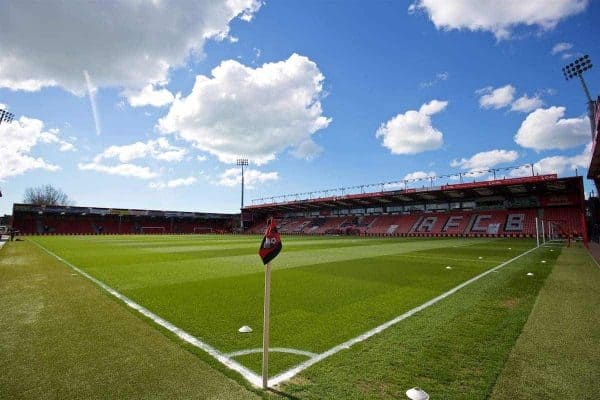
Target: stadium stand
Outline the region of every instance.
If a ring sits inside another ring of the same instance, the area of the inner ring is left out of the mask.
[[[558,236],[580,236],[587,240],[584,216],[583,183],[582,177],[559,178],[555,175],[538,175],[529,177],[494,180],[415,189],[408,189],[317,198],[276,203],[255,204],[244,208],[245,219],[255,221],[247,231],[260,234],[265,226],[266,218],[273,216],[279,221],[280,232],[284,234],[390,236],[452,236],[475,237],[534,237],[536,233],[536,218],[554,226]]]
[[[145,210],[100,208],[65,206],[41,206],[26,204],[13,204],[13,227],[25,235],[64,234],[171,234],[225,233],[232,231],[232,227],[239,223],[239,214],[226,214]]]

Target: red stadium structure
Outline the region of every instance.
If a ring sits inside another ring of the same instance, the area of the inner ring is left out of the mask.
[[[231,232],[232,228],[239,220],[239,214],[228,214],[168,211],[110,208],[63,206],[42,206],[27,204],[13,204],[12,227],[25,235],[62,234],[166,234],[220,233]]]
[[[555,237],[580,237],[587,242],[584,211],[583,178],[579,177],[559,178],[555,175],[538,175],[528,177],[492,180],[479,182],[451,184],[419,188],[301,199],[279,202],[266,202],[245,207],[242,212],[250,233],[259,233],[264,230],[266,218],[273,216],[279,220],[279,231],[283,234],[390,236],[467,237],[536,237],[536,219],[545,222],[546,233],[552,232]]]
[[[592,134],[593,140],[592,151],[592,155],[590,165],[588,171],[588,179],[593,180],[598,191],[600,194],[600,146],[598,143],[598,134],[600,131],[600,96],[594,105],[594,114],[593,116],[594,122],[592,125],[593,130]]]
[[[597,193],[600,193],[600,146],[598,141],[600,130],[600,96],[589,108],[594,112],[589,116],[592,120],[592,154],[587,178],[594,181]],[[597,196],[595,197],[590,196],[589,200],[587,202],[587,219],[589,232],[592,240],[596,242],[600,243],[600,201]]]

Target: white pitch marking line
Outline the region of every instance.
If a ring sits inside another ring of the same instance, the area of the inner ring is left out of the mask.
[[[256,374],[211,346],[153,313],[110,287],[52,252],[37,242],[31,241],[47,253],[90,280],[112,295],[122,301],[128,306],[149,318],[155,323],[163,327],[173,333],[186,342],[204,351],[228,368],[237,372],[249,382],[259,388],[262,384],[262,378]]]
[[[451,295],[468,285],[522,257],[537,249],[537,246],[515,257],[496,266],[462,283],[446,292],[407,312],[356,337],[338,345],[294,367],[289,370],[277,375],[269,380],[269,386],[273,386],[290,379],[302,371],[315,364],[337,353],[369,338],[379,333],[405,319]]]
[[[175,334],[183,340],[201,349],[207,353],[227,367],[237,372],[250,383],[259,388],[262,384],[262,378],[226,355],[158,316],[81,270],[36,242],[31,241],[36,245],[49,254],[53,256],[119,299],[129,306]],[[369,338],[424,309],[436,303],[486,275],[503,267],[538,248],[535,247],[472,278],[419,306],[379,326],[313,357],[306,361],[270,379],[269,386],[273,386],[290,379],[305,369],[337,353]]]
[[[277,352],[293,354],[305,356],[310,358],[318,356],[318,354],[312,352],[306,351],[290,348],[281,348],[275,347],[277,348],[269,348],[269,352]],[[263,347],[251,349],[241,350],[225,354],[225,356],[233,358],[239,356],[263,352]]]

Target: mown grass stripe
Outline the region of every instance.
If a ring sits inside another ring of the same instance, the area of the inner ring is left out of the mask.
[[[392,326],[424,309],[429,307],[451,295],[468,285],[528,254],[539,248],[534,247],[517,256],[494,267],[476,276],[419,306],[412,309],[405,313],[358,336],[334,347],[294,367],[289,370],[269,379],[269,385],[276,385],[292,378],[302,371],[319,362],[343,350],[348,349],[354,345],[382,332]]]
[[[249,382],[257,387],[261,385],[262,381],[261,377],[227,356],[208,344],[202,341],[150,311],[83,271],[66,260],[55,254],[37,242],[33,241],[37,246],[47,253],[71,268],[100,287],[104,290],[120,300],[125,304],[151,320],[158,325],[173,333],[182,340],[202,350],[214,358],[226,367],[235,371],[241,375]]]

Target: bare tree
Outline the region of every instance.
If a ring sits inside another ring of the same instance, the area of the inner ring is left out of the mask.
[[[73,201],[69,199],[68,195],[59,188],[56,188],[51,185],[42,185],[40,186],[26,189],[24,199],[24,203],[38,205],[74,205]]]

